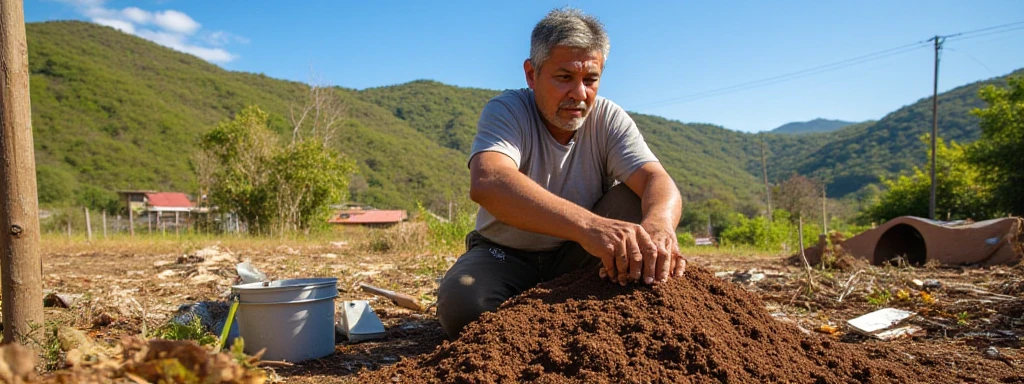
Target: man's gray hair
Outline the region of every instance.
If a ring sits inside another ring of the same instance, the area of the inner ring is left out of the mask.
[[[562,46],[585,49],[591,51],[600,51],[606,61],[611,46],[603,24],[594,16],[584,14],[581,10],[567,7],[550,11],[545,18],[538,22],[532,32],[530,59],[534,68],[539,69],[542,64],[549,56],[552,49],[557,46]]]

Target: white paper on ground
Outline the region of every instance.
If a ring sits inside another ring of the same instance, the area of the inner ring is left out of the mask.
[[[847,324],[855,331],[866,334],[871,335],[892,327],[907,319],[915,315],[915,312],[892,308],[884,308],[847,321]]]

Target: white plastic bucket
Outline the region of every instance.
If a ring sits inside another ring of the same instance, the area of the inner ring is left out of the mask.
[[[313,278],[272,281],[266,286],[261,282],[233,286],[231,290],[239,295],[239,307],[236,315],[240,334],[244,341],[246,353],[253,354],[266,347],[263,359],[295,362],[323,357],[333,353],[335,342],[334,314],[335,310],[334,299],[337,295],[336,278]]]

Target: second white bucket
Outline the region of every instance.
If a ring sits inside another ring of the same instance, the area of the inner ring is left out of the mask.
[[[323,357],[333,353],[335,341],[334,299],[337,295],[337,278],[314,278],[272,281],[266,286],[261,282],[233,286],[231,290],[239,295],[239,307],[236,315],[240,336],[244,339],[246,353],[253,354],[266,347],[263,360],[273,360],[295,362]]]

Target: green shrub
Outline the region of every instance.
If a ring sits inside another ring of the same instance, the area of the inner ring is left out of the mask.
[[[450,220],[446,220],[435,215],[421,205],[417,203],[418,211],[418,218],[427,224],[429,240],[432,250],[439,253],[454,254],[460,254],[464,252],[466,235],[475,228],[476,215],[474,210],[475,206],[469,204],[461,205],[469,207],[458,209],[454,212]]]
[[[695,240],[692,234],[688,232],[681,232],[677,234],[677,242],[680,247],[690,247],[695,246]]]
[[[793,223],[789,212],[782,210],[774,210],[774,220],[770,223],[763,215],[748,219],[740,213],[735,216],[737,225],[726,229],[721,235],[721,245],[749,245],[765,251],[774,252],[796,252],[799,248],[799,240],[798,225]],[[803,226],[804,246],[807,247],[817,243],[818,236],[821,232],[820,226],[805,222]]]

